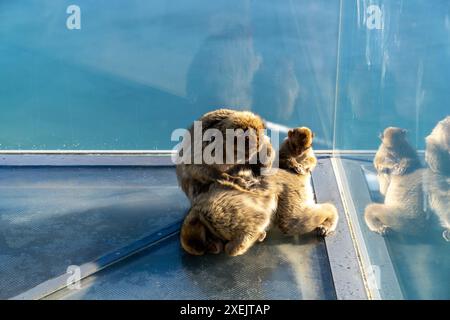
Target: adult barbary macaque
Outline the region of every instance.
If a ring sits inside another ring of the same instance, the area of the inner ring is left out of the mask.
[[[424,205],[424,201],[423,178],[424,170],[421,166],[416,150],[411,146],[406,138],[406,132],[404,129],[393,127],[386,128],[381,138],[382,142],[374,158],[374,165],[377,170],[377,174],[380,186],[380,191],[385,197],[383,204],[377,203],[369,204],[365,209],[365,220],[369,229],[382,235],[389,231],[393,231],[405,234],[413,235],[417,235],[424,229],[427,224],[428,214]]]

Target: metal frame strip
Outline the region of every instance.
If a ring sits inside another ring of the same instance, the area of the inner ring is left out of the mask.
[[[80,266],[80,281],[88,277],[93,275],[106,268],[157,244],[178,233],[182,222],[179,221],[145,237],[131,243],[119,249],[106,254],[91,262],[86,263]],[[66,288],[70,284],[73,277],[71,273],[67,273],[48,280],[10,299],[11,300],[35,300],[42,299],[48,296]]]

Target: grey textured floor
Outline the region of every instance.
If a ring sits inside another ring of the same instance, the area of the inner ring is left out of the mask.
[[[98,168],[30,167],[26,168],[0,167],[0,298],[10,298],[50,278],[65,273],[69,265],[86,263],[110,251],[125,245],[182,218],[188,206],[187,200],[176,185],[176,178],[173,168]]]
[[[10,298],[51,278],[65,273],[68,265],[80,265],[156,231],[182,218],[188,206],[187,200],[177,186],[174,168],[164,167],[109,168],[103,167],[0,167],[0,298]],[[82,290],[61,292],[49,298],[80,299],[138,299],[142,298],[163,299],[265,299],[334,299],[335,295],[324,242],[315,237],[298,239],[271,232],[267,241],[254,247],[243,257],[229,258],[224,255],[200,257],[190,257],[181,250],[177,236],[168,239],[162,243],[106,269],[83,281]]]
[[[231,258],[224,255],[211,255],[199,257],[190,256],[181,250],[177,235],[154,248],[149,249],[134,257],[119,263],[83,281],[81,290],[65,290],[47,298],[52,299],[215,299],[334,299],[335,297],[330,270],[323,240],[316,237],[298,238],[288,237],[278,234],[275,230],[264,243],[255,245],[245,255]]]

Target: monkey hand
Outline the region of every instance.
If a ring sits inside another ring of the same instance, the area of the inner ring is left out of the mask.
[[[293,167],[294,171],[298,174],[303,175],[305,175],[309,173],[309,170],[303,166],[298,164],[297,165]]]
[[[248,177],[244,178],[240,176],[233,176],[227,173],[222,173],[221,177],[220,181],[221,180],[222,184],[229,185],[236,185],[244,189],[249,190],[256,185],[259,184],[259,180],[253,177]]]

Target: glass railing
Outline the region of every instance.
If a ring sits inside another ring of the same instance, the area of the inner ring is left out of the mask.
[[[448,102],[450,95],[447,84],[450,78],[450,29],[449,25],[450,3],[446,1],[342,1],[341,8],[334,138],[335,166],[360,254],[362,265],[372,297],[378,298],[450,299],[450,251],[448,232],[449,225],[450,177],[450,123]]]
[[[450,2],[446,0],[330,0],[280,0],[276,1],[224,0],[212,1],[200,0],[59,1],[43,0],[38,2],[1,1],[0,7],[0,151],[4,153],[13,150],[104,150],[126,151],[171,150],[177,142],[171,141],[171,134],[175,129],[184,128],[205,112],[224,106],[240,110],[251,110],[261,115],[271,129],[286,132],[289,127],[303,125],[311,127],[316,135],[315,150],[329,150],[346,216],[342,223],[348,223],[370,298],[450,298],[450,219],[449,215],[450,137],[449,113],[450,47]],[[376,154],[383,140],[386,147]]]
[[[169,139],[174,128],[184,128],[202,114],[220,106],[255,111],[271,122],[285,126],[295,126],[301,123],[314,127],[321,147],[331,148],[339,13],[339,1],[236,1],[220,0],[213,3],[202,0],[174,1],[58,1],[45,0],[28,4],[4,0],[0,4],[0,70],[2,123],[0,144],[2,149],[129,150],[171,149],[175,144]]]

